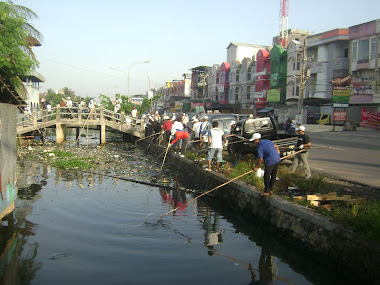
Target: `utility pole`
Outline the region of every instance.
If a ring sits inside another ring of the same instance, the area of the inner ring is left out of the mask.
[[[301,71],[301,75],[297,76],[296,75],[297,85],[299,87],[299,91],[298,112],[298,118],[297,123],[302,124],[303,119],[302,116],[303,103],[304,97],[305,85],[310,76],[309,75],[306,69],[307,56],[306,55],[306,40],[304,40],[302,55],[302,60],[301,65],[302,63]]]
[[[207,84],[206,82],[206,78],[210,75],[209,74],[204,72],[200,74],[201,79],[198,84],[199,87],[202,87],[203,105],[204,111],[205,114],[205,88]]]

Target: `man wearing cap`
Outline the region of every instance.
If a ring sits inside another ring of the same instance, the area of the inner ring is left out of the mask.
[[[311,144],[309,136],[305,134],[305,126],[301,125],[297,130],[299,134],[298,139],[297,145],[296,146],[299,150],[303,150],[304,149],[305,150],[301,152],[296,154],[293,160],[292,167],[291,165],[290,170],[291,172],[295,172],[298,166],[300,160],[303,163],[305,176],[306,180],[311,178],[311,174],[310,169],[308,163],[308,150],[303,148],[307,148],[311,146]]]
[[[222,129],[218,128],[218,123],[219,122],[215,121],[212,123],[212,127],[208,133],[208,155],[207,153],[208,168],[205,170],[211,171],[211,167],[212,159],[215,154],[216,158],[216,167],[215,171],[219,171],[219,166],[221,161],[222,163],[223,142],[224,140],[225,145],[227,144],[227,140],[224,135],[224,133]]]
[[[258,160],[253,170],[256,172],[264,160],[265,166],[264,179],[265,191],[260,195],[270,195],[276,181],[277,170],[281,160],[279,153],[280,153],[278,146],[273,143],[271,140],[261,139],[261,134],[255,132],[250,140],[250,141],[254,141],[255,144],[258,145],[257,156]]]
[[[199,151],[200,147],[200,128],[202,124],[203,123],[196,118],[194,118],[193,121],[193,126],[192,128],[194,136],[193,139],[194,139],[193,146],[196,150],[197,151]]]
[[[211,125],[209,121],[208,120],[208,116],[204,116],[204,120],[200,127],[200,146],[201,150],[203,145],[205,144],[203,143],[208,141],[208,133],[211,128]]]

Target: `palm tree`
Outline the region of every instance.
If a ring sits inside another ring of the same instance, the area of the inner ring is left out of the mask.
[[[37,14],[30,9],[23,6],[14,4],[11,0],[0,2],[0,40],[2,44],[0,47],[0,64],[1,72],[9,79],[11,83],[20,95],[25,95],[26,91],[19,76],[27,75],[30,71],[35,69],[39,64],[32,50],[35,43],[42,39],[42,35],[29,21],[38,18]]]

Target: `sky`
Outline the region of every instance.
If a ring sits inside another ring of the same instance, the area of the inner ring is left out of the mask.
[[[40,64],[37,71],[45,77],[45,82],[40,84],[40,93],[52,89],[56,91],[66,86],[74,91],[76,95],[95,98],[102,94],[113,98],[116,93],[128,96],[128,72],[129,74],[129,95],[145,94],[147,90],[164,86],[167,81],[182,79],[183,73],[190,73],[189,69],[201,65],[211,66],[227,60],[227,46],[232,42],[265,45],[272,45],[272,38],[279,34],[280,0],[268,0],[264,1],[252,0],[195,0],[189,1],[157,0],[12,0],[16,4],[25,6],[36,12],[39,18],[30,22],[43,34],[42,46],[33,48]],[[338,28],[346,28],[380,18],[380,0],[320,0],[316,1],[302,0],[290,0],[289,9],[288,28],[308,30],[312,35]]]

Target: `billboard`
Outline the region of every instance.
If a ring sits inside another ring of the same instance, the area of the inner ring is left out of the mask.
[[[380,129],[380,113],[373,113],[367,110],[366,108],[362,108],[361,117],[360,127],[365,127],[377,129]]]

